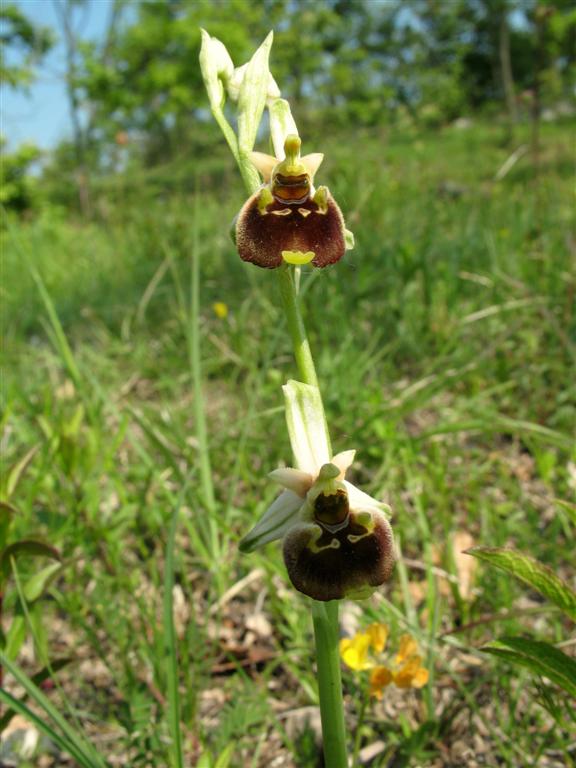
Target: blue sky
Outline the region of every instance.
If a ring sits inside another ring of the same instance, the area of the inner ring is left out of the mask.
[[[70,122],[64,84],[64,47],[57,42],[53,49],[37,69],[37,77],[26,94],[3,87],[1,101],[1,123],[0,132],[5,135],[11,149],[24,141],[31,141],[45,149],[51,148],[62,138],[70,134]],[[76,15],[78,30],[83,38],[94,39],[101,37],[106,27],[112,0],[90,0],[86,9]],[[60,36],[53,0],[12,0],[34,23],[51,28]]]

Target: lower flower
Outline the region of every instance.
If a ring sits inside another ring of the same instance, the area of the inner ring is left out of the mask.
[[[287,403],[287,419],[293,450],[299,468],[278,469],[269,474],[285,488],[259,522],[241,542],[240,549],[246,553],[274,539],[282,539],[284,559],[291,582],[297,590],[319,601],[326,601],[346,598],[361,599],[368,597],[391,576],[395,561],[393,535],[387,516],[387,507],[345,480],[345,472],[353,462],[355,451],[344,451],[329,459],[327,437],[317,388],[290,381],[284,389]]]

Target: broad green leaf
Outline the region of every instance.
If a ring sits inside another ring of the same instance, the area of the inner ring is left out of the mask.
[[[6,502],[0,500],[0,553],[6,545],[8,534],[12,519],[17,513],[17,509]]]
[[[11,558],[23,555],[30,556],[40,556],[49,557],[56,560],[60,560],[60,554],[55,548],[43,542],[36,540],[21,540],[8,545],[0,554],[0,577],[9,575],[11,567]]]
[[[36,573],[31,578],[27,580],[23,587],[23,594],[27,602],[32,602],[40,597],[47,587],[50,582],[61,569],[63,565],[59,562],[55,562],[50,564]]]
[[[524,667],[536,674],[546,677],[559,686],[572,696],[576,696],[576,661],[554,646],[544,642],[520,637],[503,637],[480,649],[510,662]]]
[[[568,616],[576,622],[576,592],[549,568],[531,557],[513,549],[481,547],[475,547],[465,552],[509,573],[530,586],[559,607]]]
[[[9,659],[16,659],[26,637],[26,622],[25,617],[21,612],[13,616],[10,626],[6,634],[4,651]]]
[[[215,764],[215,768],[229,768],[234,751],[236,745],[232,742],[233,743],[228,744],[218,757]]]

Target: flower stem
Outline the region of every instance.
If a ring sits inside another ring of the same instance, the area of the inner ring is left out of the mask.
[[[313,619],[324,754],[326,768],[346,768],[348,764],[346,749],[346,737],[344,717],[339,648],[339,601],[320,602],[312,601],[312,615]],[[283,305],[300,377],[304,383],[318,387],[318,380],[312,355],[299,305],[294,272],[292,266],[279,269],[279,279]]]
[[[294,271],[292,267],[285,266],[278,270],[281,295],[289,332],[293,343],[295,357],[301,379],[305,383],[318,387],[318,381],[314,363],[306,333],[305,326],[300,311],[294,276]]]
[[[346,749],[346,737],[344,719],[339,649],[338,600],[324,603],[313,601],[312,608],[316,650],[317,668],[325,764],[326,768],[346,768],[348,764]]]

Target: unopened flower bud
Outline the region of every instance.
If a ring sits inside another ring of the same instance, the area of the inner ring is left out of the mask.
[[[201,29],[202,43],[199,57],[202,74],[212,109],[221,109],[225,100],[224,85],[234,73],[234,64],[224,44],[216,38],[209,35],[206,31]]]

